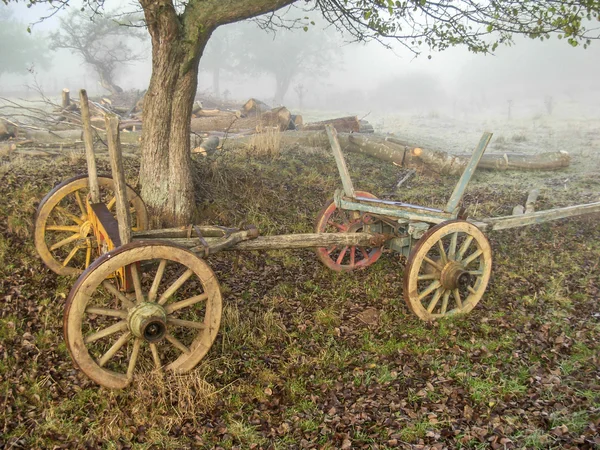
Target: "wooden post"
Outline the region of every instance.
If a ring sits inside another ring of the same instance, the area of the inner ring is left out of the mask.
[[[119,234],[122,246],[131,241],[131,219],[126,191],[126,187],[121,148],[119,136],[119,120],[117,116],[113,114],[106,114],[105,118],[109,155],[116,199],[116,205],[117,219],[119,227]]]
[[[62,103],[61,105],[64,110],[70,106],[70,91],[68,88],[64,88],[62,91]]]
[[[100,203],[100,197],[96,165],[93,146],[93,141],[88,99],[86,90],[83,89],[79,91],[80,97],[80,107],[81,111],[83,132],[85,147],[90,193],[92,203]]]
[[[528,195],[525,206],[525,213],[527,214],[535,212],[535,204],[539,195],[540,191],[536,188],[531,190]]]
[[[337,130],[330,124],[326,124],[325,128],[339,172],[341,179],[344,191],[347,197],[355,198],[354,190],[351,178],[345,162],[337,136]]]
[[[484,132],[469,162],[465,168],[462,175],[453,192],[446,206],[445,211],[452,212],[457,208],[461,200],[465,190],[472,176],[475,171],[484,152],[492,137],[492,133]]]

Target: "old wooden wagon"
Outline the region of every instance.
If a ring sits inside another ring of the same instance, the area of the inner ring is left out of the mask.
[[[394,201],[380,200],[367,192],[354,189],[335,131],[332,127],[326,129],[343,185],[319,213],[314,233],[271,236],[260,236],[257,228],[236,229],[217,226],[195,226],[157,230],[148,230],[148,215],[143,200],[125,183],[118,136],[118,119],[106,117],[112,176],[97,176],[86,95],[83,90],[80,94],[89,174],[69,179],[55,187],[39,204],[35,222],[35,245],[44,263],[57,274],[78,276],[66,302],[64,316],[64,333],[67,346],[75,364],[94,381],[109,388],[124,388],[131,382],[137,370],[190,371],[207,354],[217,335],[221,320],[222,298],[218,280],[206,260],[206,256],[225,250],[257,250],[315,248],[318,258],[330,269],[343,272],[367,267],[377,261],[386,247],[407,257],[403,295],[410,310],[425,321],[472,310],[483,297],[492,269],[492,251],[484,231],[516,227],[600,211],[599,203],[478,221],[467,219],[461,206],[463,194],[492,136],[485,132],[443,210]]]

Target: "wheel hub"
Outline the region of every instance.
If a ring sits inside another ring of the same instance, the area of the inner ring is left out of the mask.
[[[159,341],[166,335],[166,313],[163,307],[156,303],[144,302],[131,309],[128,315],[128,326],[133,335],[143,339],[150,343]]]
[[[441,282],[442,286],[446,289],[451,290],[461,287],[466,287],[470,285],[471,281],[471,277],[467,271],[465,271],[461,264],[454,261],[451,261],[446,264],[441,273]]]

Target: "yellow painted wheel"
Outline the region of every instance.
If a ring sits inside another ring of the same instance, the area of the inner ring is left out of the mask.
[[[442,223],[430,229],[418,242],[410,254],[404,275],[404,298],[409,308],[419,317],[424,320],[431,320],[453,314],[468,313],[474,308],[483,296],[490,278],[492,265],[492,256],[490,244],[484,234],[474,225],[466,221],[456,220]]]
[[[138,241],[120,247],[103,255],[90,265],[78,279],[67,298],[64,317],[64,330],[67,347],[76,366],[95,382],[108,388],[119,389],[128,386],[137,375],[155,371],[187,372],[195,367],[210,349],[217,335],[221,320],[222,300],[217,278],[205,261],[186,249],[161,241]],[[131,279],[132,288],[130,293],[120,291],[117,278],[109,276],[121,267],[126,267]]]
[[[95,242],[90,223],[87,219],[86,199],[89,191],[88,179],[87,175],[81,175],[65,181],[57,186],[45,196],[39,205],[36,213],[34,237],[36,249],[45,264],[54,272],[61,275],[80,275],[100,253]],[[140,196],[130,186],[126,186],[127,195],[130,202],[133,230],[143,230],[148,228],[148,216],[146,207]],[[115,212],[114,182],[111,177],[99,175],[98,180],[102,200],[114,214]]]

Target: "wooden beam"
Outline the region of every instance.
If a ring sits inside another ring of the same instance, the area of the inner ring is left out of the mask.
[[[105,120],[110,161],[116,199],[117,220],[119,225],[119,234],[122,246],[131,241],[131,219],[126,191],[126,187],[121,148],[119,136],[119,120],[117,116],[113,114],[106,114]]]
[[[92,203],[100,203],[100,196],[97,175],[97,171],[93,146],[93,140],[89,109],[88,98],[86,90],[81,89],[79,93],[80,99],[80,107],[82,119],[83,134],[84,140],[89,183],[90,193]]]

